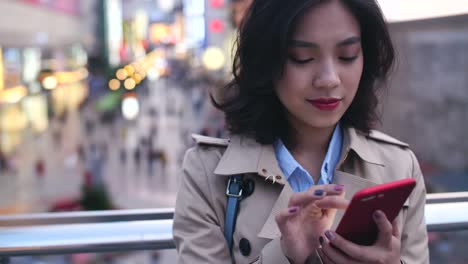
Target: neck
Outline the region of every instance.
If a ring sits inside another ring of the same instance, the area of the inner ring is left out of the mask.
[[[324,158],[327,152],[329,143],[331,139],[335,126],[326,128],[315,128],[311,127],[299,126],[295,125],[290,133],[290,138],[294,140],[288,140],[287,144],[292,153],[298,155],[302,156],[319,157]]]

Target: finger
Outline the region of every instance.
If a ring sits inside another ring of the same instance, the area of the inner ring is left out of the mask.
[[[325,264],[336,264],[326,255],[325,255],[322,248],[318,248],[320,249],[317,249],[317,251],[322,263]]]
[[[306,191],[307,192],[312,193],[319,188],[326,192],[328,196],[329,195],[341,195],[344,191],[345,190],[345,186],[340,184],[329,184],[327,185],[313,186]]]
[[[349,241],[332,231],[329,230],[325,232],[325,235],[332,245],[337,248],[334,250],[339,250],[353,259],[360,261],[361,263],[364,261],[372,261],[372,252],[369,252],[368,248],[358,245]],[[347,263],[349,262],[344,262]]]
[[[351,264],[358,263],[338,249],[332,246],[332,244],[328,243],[323,243],[321,249],[323,253],[325,259],[327,259],[328,263],[344,263]]]
[[[276,215],[275,219],[282,235],[286,235],[288,234],[287,229],[287,221],[291,218],[298,214],[299,210],[300,212],[300,207],[290,207],[290,208],[282,210]]]
[[[343,197],[341,196],[327,196],[322,199],[318,201],[315,202],[316,205],[322,209],[343,209],[343,210],[347,208],[350,202]]]
[[[398,223],[397,219],[394,219],[393,223],[392,221],[392,226],[393,230],[392,235],[396,237],[397,238],[399,239],[397,240],[401,240],[401,234],[398,227]]]
[[[288,207],[303,206],[316,201],[324,198],[326,194],[325,190],[319,189],[318,189],[311,193],[307,191],[305,192],[294,193],[289,200],[289,202]]]
[[[387,247],[391,245],[393,233],[393,229],[392,225],[389,221],[386,216],[382,211],[378,210],[373,213],[373,218],[377,226],[379,231],[377,241],[376,243],[381,245]]]

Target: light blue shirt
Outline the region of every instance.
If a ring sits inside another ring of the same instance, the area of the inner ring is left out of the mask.
[[[311,176],[294,158],[279,138],[274,144],[275,153],[281,169],[284,175],[295,192],[301,192],[306,190],[316,184]],[[328,147],[327,153],[321,167],[321,174],[317,185],[328,184],[332,182],[334,176],[334,172],[340,158],[343,139],[343,133],[339,124],[338,124],[335,129]]]

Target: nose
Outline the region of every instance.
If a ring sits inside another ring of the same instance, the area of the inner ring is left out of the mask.
[[[313,82],[314,87],[319,88],[324,88],[328,89],[335,88],[341,84],[341,80],[340,80],[337,68],[332,61],[328,61],[330,62],[326,62],[322,63],[320,67],[318,72],[317,72]]]

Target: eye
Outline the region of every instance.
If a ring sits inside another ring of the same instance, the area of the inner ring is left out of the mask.
[[[293,56],[289,56],[289,59],[293,62],[299,64],[305,64],[314,60],[314,58],[300,59],[297,58]]]
[[[345,62],[351,62],[355,61],[358,57],[359,56],[354,56],[350,57],[339,57],[339,59]]]

